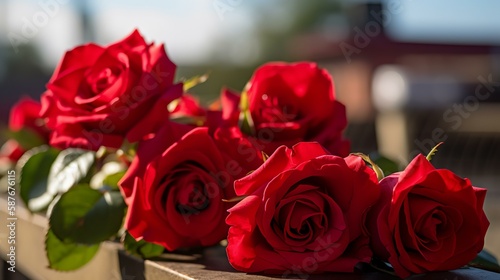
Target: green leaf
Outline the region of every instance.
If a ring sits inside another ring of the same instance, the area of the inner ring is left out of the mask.
[[[59,239],[65,242],[72,242],[86,244],[95,244],[107,240],[118,232],[122,224],[125,213],[126,206],[120,193],[116,191],[108,192],[103,193],[84,184],[75,186],[65,193],[61,195],[60,199],[56,202],[51,210],[49,222],[52,231]]]
[[[366,162],[370,164],[375,172],[379,181],[383,179],[385,176],[383,170],[376,164],[372,161],[370,157],[362,153],[352,153],[352,154],[360,157]]]
[[[95,152],[88,151],[80,149],[75,149],[71,148],[62,151],[52,165],[48,179],[48,192],[52,194],[63,193],[69,190],[73,186],[80,182],[80,180],[86,177],[92,166],[95,160]]]
[[[245,88],[241,94],[240,99],[240,104],[239,104],[241,112],[242,111],[247,111],[249,110],[249,106],[248,93],[247,91],[249,87],[248,83],[245,87]]]
[[[146,259],[155,257],[161,255],[164,251],[164,247],[156,244],[147,242],[143,240],[137,241],[126,231],[123,241],[124,246],[125,250],[132,254]]]
[[[500,273],[500,266],[497,259],[490,253],[486,250],[482,250],[475,259],[471,261],[468,265],[472,267],[480,268],[481,269]]]
[[[255,127],[251,113],[249,109],[249,103],[247,91],[248,86],[249,88],[248,83],[244,90],[241,94],[240,101],[240,105],[239,125],[240,129],[244,134],[249,135],[254,135],[256,134]]]
[[[370,157],[375,164],[379,166],[379,167],[383,172],[385,176],[387,176],[393,173],[400,171],[400,168],[398,164],[390,159],[381,155],[377,153],[370,153]]]
[[[52,164],[56,159],[59,153],[59,151],[47,146],[41,146],[28,151],[22,156],[18,162],[17,167],[19,171],[19,178],[20,194],[21,198],[29,210],[33,212],[36,212],[44,210],[54,198],[54,194],[47,193],[47,179],[50,172],[50,168]]]
[[[441,142],[439,143],[431,149],[431,150],[426,157],[427,160],[430,161],[431,161],[432,158],[438,150],[438,147],[442,145],[443,144],[445,143],[443,142]]]
[[[6,131],[6,134],[7,138],[8,138],[16,140],[23,149],[28,150],[46,144],[45,140],[37,133],[30,129],[24,128],[26,129],[21,129],[17,131],[9,130]]]
[[[243,196],[237,196],[227,199],[222,199],[223,202],[232,203],[241,201],[247,197],[249,197],[245,195]]]
[[[205,119],[204,117],[186,116],[178,116],[176,117],[171,117],[170,120],[176,123],[183,124],[199,126],[202,126],[205,121]]]
[[[183,82],[183,90],[186,91],[198,85],[207,81],[209,77],[209,73],[205,73],[207,74],[199,75],[195,76],[190,78]]]
[[[132,143],[126,140],[124,140],[122,145],[118,151],[115,153],[119,153],[121,152],[131,157],[134,157],[136,154],[138,143],[136,142]]]
[[[49,268],[60,271],[69,271],[78,269],[89,262],[94,257],[98,251],[100,245],[86,245],[71,243],[66,243],[59,240],[55,234],[50,230],[47,231],[45,242],[45,247],[46,253],[49,263]]]
[[[125,171],[121,171],[110,175],[105,178],[103,182],[103,184],[117,190],[119,189],[118,182],[122,179],[126,172]]]
[[[124,165],[117,162],[106,162],[102,167],[90,180],[90,186],[94,189],[114,190],[118,190],[118,184],[119,180],[123,177],[125,173],[124,169],[125,169]]]
[[[374,257],[371,261],[369,265],[376,270],[390,275],[396,276],[394,270],[390,264],[384,261]]]
[[[261,151],[262,159],[263,157],[263,162],[266,162],[269,158],[271,156],[267,155],[264,151]]]
[[[25,153],[18,163],[20,170],[20,176],[21,196],[30,211],[35,212],[44,210],[58,193],[64,192],[83,179],[87,174],[94,162],[94,152],[92,152],[76,149],[68,149],[61,152],[46,146],[42,146],[33,149]]]
[[[251,136],[256,134],[255,129],[254,123],[251,115],[250,111],[242,111],[240,112],[239,125],[240,129],[244,134],[249,135]]]

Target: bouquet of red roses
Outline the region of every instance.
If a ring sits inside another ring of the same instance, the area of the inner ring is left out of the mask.
[[[335,99],[333,82],[327,71],[310,62],[289,63],[277,62],[265,64],[257,69],[241,93],[223,88],[219,101],[206,108],[186,92],[207,78],[203,76],[174,82],[176,66],[168,57],[163,46],[146,42],[137,30],[126,38],[106,47],[88,44],[67,52],[54,72],[39,102],[24,98],[11,111],[9,140],[1,150],[1,163],[15,165],[19,171],[20,195],[30,212],[47,211],[49,226],[46,238],[46,250],[51,269],[65,271],[79,268],[94,256],[101,242],[120,237],[126,250],[146,258],[160,255],[165,250],[216,245],[227,238],[227,255],[232,267],[243,272],[290,275],[306,275],[325,272],[354,272],[363,262],[379,268],[381,264],[401,277],[433,271],[456,269],[466,265],[481,252],[489,223],[483,211],[486,190],[474,187],[468,179],[463,179],[448,170],[434,168],[429,161],[435,150],[426,157],[419,154],[403,171],[384,176],[382,169],[365,154],[350,153],[349,142],[341,136],[347,124],[345,107]]]

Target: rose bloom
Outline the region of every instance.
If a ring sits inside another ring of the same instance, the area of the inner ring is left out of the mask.
[[[101,146],[119,148],[125,138],[130,142],[138,141],[155,132],[162,123],[168,120],[167,104],[182,95],[182,84],[172,85],[176,67],[170,60],[165,52],[164,45],[147,44],[137,30],[130,35],[117,43],[106,47],[90,44],[78,47],[66,53],[47,85],[47,90],[42,96],[42,116],[46,118],[48,127],[52,130],[50,144],[60,148],[75,147],[96,150]]]
[[[257,156],[257,150],[245,142],[245,138],[233,131],[217,131],[216,135],[210,135],[207,128],[197,128],[190,130],[191,126],[170,123],[166,125],[151,139],[140,143],[136,157],[125,175],[119,184],[129,207],[126,218],[125,227],[134,238],[162,245],[169,250],[187,247],[210,246],[226,238],[228,227],[225,223],[228,208],[235,205],[222,200],[235,198],[233,186],[234,179],[242,177],[263,160]],[[237,153],[239,147],[234,145],[241,145],[245,151],[253,150],[254,155],[243,157]]]
[[[260,272],[270,273],[303,274],[317,273],[329,271],[340,272],[352,272],[358,262],[370,262],[372,253],[368,245],[369,238],[364,226],[366,211],[378,200],[379,190],[375,173],[357,156],[340,157],[331,155],[317,143],[302,142],[290,148],[282,146],[261,166],[251,174],[234,182],[236,194],[245,198],[229,210],[230,213],[226,221],[230,226],[228,237],[227,255],[232,266],[238,270],[251,273]]]
[[[13,131],[18,131],[23,129],[27,129],[37,134],[41,139],[47,139],[49,134],[40,115],[41,107],[40,103],[28,97],[22,97],[11,109],[9,119],[9,129]]]
[[[418,155],[403,172],[391,175],[383,179],[380,183],[382,192],[380,200],[369,214],[370,230],[372,234],[372,245],[375,253],[378,257],[390,262],[398,276],[404,278],[414,274],[424,273],[429,271],[450,270],[462,267],[475,258],[482,249],[484,244],[484,239],[489,223],[483,210],[483,204],[487,190],[473,187],[468,179],[463,179],[445,169],[435,169],[424,156]]]
[[[36,101],[28,97],[22,97],[11,109],[9,119],[9,131],[18,132],[22,130],[26,130],[32,133],[32,137],[38,137],[37,142],[44,143],[48,142],[48,136],[49,132],[45,126],[43,121],[40,116],[41,105]],[[10,139],[4,144],[0,150],[0,158],[7,158],[11,161],[16,162],[24,153],[24,152],[31,147],[22,147],[15,139]]]
[[[349,141],[342,139],[342,132],[347,124],[345,106],[336,100],[333,82],[328,72],[311,62],[302,62],[290,64],[279,62],[272,62],[259,67],[255,72],[247,85],[248,105],[255,128],[255,136],[264,152],[270,154],[281,145],[286,145],[290,147],[301,141],[315,141],[322,145],[334,155],[347,156],[350,149]]]

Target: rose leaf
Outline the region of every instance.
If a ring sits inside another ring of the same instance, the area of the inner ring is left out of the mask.
[[[375,152],[376,153],[370,153],[369,157],[370,157],[375,164],[382,170],[385,176],[387,176],[393,173],[397,172],[401,170],[398,164],[392,160],[379,154]]]
[[[372,168],[376,174],[377,178],[379,181],[383,179],[385,176],[383,171],[369,156],[362,153],[352,153],[353,155],[361,157],[364,161],[371,165]]]
[[[427,160],[430,161],[431,161],[432,157],[435,155],[438,150],[438,147],[442,145],[443,144],[445,143],[443,142],[441,142],[439,143],[431,149],[431,150],[426,157]]]
[[[121,227],[125,213],[126,206],[119,191],[102,192],[98,190],[92,189],[89,185],[81,184],[73,187],[67,192],[61,195],[59,199],[54,203],[49,214],[49,224],[52,231],[59,239],[65,242],[72,242],[84,244],[95,244],[109,239],[113,236],[117,234]]]
[[[48,187],[47,180],[50,172],[50,168],[52,164],[56,159],[59,153],[58,150],[44,146],[40,146],[26,152],[20,159],[17,164],[17,168],[19,176],[20,195],[27,208],[32,212],[38,212],[46,209],[55,196],[46,192]]]
[[[85,245],[73,243],[66,243],[58,239],[56,235],[50,230],[47,231],[45,242],[45,247],[47,258],[49,262],[49,268],[59,271],[69,271],[78,269],[90,261],[95,255],[99,249],[99,245]]]
[[[190,125],[202,126],[204,121],[204,118],[202,117],[184,116],[178,116],[170,118],[170,120],[176,123]]]
[[[477,256],[477,257],[468,264],[468,266],[475,267],[481,269],[500,273],[500,266],[497,259],[492,254],[485,250],[482,250]]]
[[[119,190],[118,184],[119,180],[123,177],[125,173],[123,165],[119,163],[115,162],[106,162],[102,167],[97,173],[93,175],[90,181],[90,186],[94,189],[106,191],[115,190]]]
[[[10,130],[6,130],[6,135],[8,139],[14,139],[24,150],[28,150],[45,144],[45,140],[37,133],[32,130],[27,128],[26,128],[21,129],[16,131]]]
[[[239,127],[242,132],[247,135],[255,135],[255,126],[251,114],[249,107],[249,101],[248,97],[247,88],[249,87],[247,83],[247,85],[244,90],[241,94],[239,107],[240,107],[239,123]]]
[[[95,152],[87,151],[86,150],[70,148],[62,151],[52,165],[48,179],[48,192],[54,195],[58,193],[63,193],[67,191],[86,177],[95,161]]]
[[[253,135],[255,135],[255,128],[253,120],[251,114],[249,110],[245,111],[241,111],[240,113],[239,120],[239,125],[240,129],[244,134],[252,136]]]
[[[131,254],[142,258],[147,259],[159,256],[164,252],[164,247],[156,244],[147,242],[143,240],[136,241],[128,232],[125,232],[123,239],[124,249]]]
[[[374,269],[381,272],[391,275],[395,276],[396,275],[394,271],[394,270],[390,264],[384,261],[377,258],[372,258],[372,259],[369,265]]]
[[[208,80],[210,73],[205,73],[205,74],[192,77],[188,79],[183,82],[183,90],[186,92],[190,89],[198,85],[199,84],[206,82]]]

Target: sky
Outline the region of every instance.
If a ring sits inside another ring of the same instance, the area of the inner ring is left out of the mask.
[[[388,28],[392,35],[402,40],[464,43],[469,42],[480,44],[484,43],[486,44],[494,42],[500,45],[500,1],[495,0],[388,0],[385,2],[401,1],[402,5],[399,13],[395,13],[393,23],[389,24]]]
[[[269,5],[269,8],[282,10],[283,0],[266,1],[262,0],[168,0],[121,0],[87,0],[94,23],[96,34],[95,41],[100,44],[107,44],[122,38],[131,32],[134,28],[138,28],[148,41],[164,42],[171,58],[179,64],[190,65],[213,61],[214,50],[223,54],[222,59],[234,64],[249,64],[259,55],[259,46],[253,35],[255,5]],[[476,43],[493,42],[500,43],[500,17],[496,15],[500,9],[500,0],[384,0],[385,3],[397,2],[403,3],[397,12],[390,13],[391,20],[387,28],[391,35],[400,40],[446,42],[472,42]],[[45,64],[52,68],[65,51],[85,42],[79,30],[74,9],[75,0],[0,0],[0,37],[6,38],[6,34],[15,34],[22,35],[27,25],[39,23],[26,39],[36,44],[41,51]],[[2,15],[3,7],[9,2],[7,15]],[[281,14],[276,12],[276,18],[287,19]],[[41,3],[52,3],[48,10]],[[47,18],[43,19],[43,12]],[[358,0],[354,2],[365,2]]]
[[[245,63],[256,55],[255,45],[250,37],[236,35],[251,32],[252,24],[248,4],[241,0],[196,0],[166,1],[154,0],[140,1],[126,0],[122,1],[114,0],[99,1],[95,0],[88,1],[96,33],[95,41],[100,44],[109,44],[122,38],[131,33],[133,29],[138,28],[147,41],[154,41],[158,43],[165,43],[167,50],[172,59],[180,64],[188,65],[211,60],[211,56],[214,50],[221,47],[220,42],[225,39],[236,37],[230,46],[223,46],[229,55],[234,54],[238,49],[239,54],[236,58],[235,63]],[[65,51],[83,43],[72,0],[7,0],[9,4],[6,18],[7,24],[7,34],[16,34],[36,44],[43,53],[44,62],[49,65],[55,64]],[[25,26],[35,25],[33,36],[24,36],[23,30],[32,31]],[[49,16],[46,22],[40,21],[38,25],[34,23],[43,18],[35,19],[41,12]],[[50,9],[42,6],[42,2],[50,2],[54,4]],[[56,1],[67,2],[62,4]]]
[[[219,47],[220,41],[229,36],[235,35],[236,32],[247,33],[251,28],[251,20],[247,4],[242,1],[230,0],[198,0],[164,1],[157,0],[139,1],[128,0],[122,1],[115,0],[105,1],[91,0],[90,3],[94,10],[96,18],[96,25],[100,27],[102,38],[97,38],[102,41],[109,39],[113,41],[125,36],[132,29],[138,27],[145,35],[147,39],[166,42],[167,50],[182,64],[195,64],[199,61],[209,60],[215,48]],[[217,10],[213,5],[218,2],[224,3]],[[116,20],[108,20],[111,18]]]

